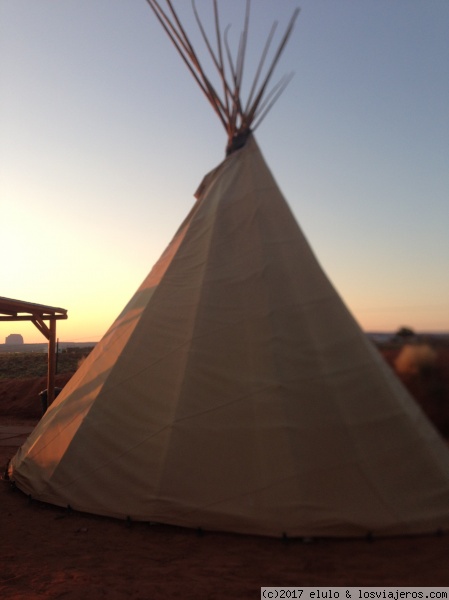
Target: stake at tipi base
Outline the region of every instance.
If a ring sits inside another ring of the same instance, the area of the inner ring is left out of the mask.
[[[197,528],[273,536],[349,536],[418,534],[449,528],[449,449],[355,321],[320,266],[266,164],[248,124],[243,126],[243,143],[202,181],[195,205],[142,285],[63,391],[11,462],[9,476],[21,490],[39,500],[96,514]],[[231,112],[243,104],[232,82],[225,85]]]

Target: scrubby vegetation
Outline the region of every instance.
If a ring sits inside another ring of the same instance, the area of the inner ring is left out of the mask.
[[[427,344],[405,344],[402,348],[395,361],[395,368],[398,374],[403,374],[416,375],[425,374],[435,368],[437,357],[437,352]]]
[[[16,353],[0,353],[0,379],[10,379],[21,378],[42,377],[46,375],[48,366],[48,357],[47,353],[31,352],[18,352]],[[60,352],[57,356],[57,373],[72,373],[76,371],[80,362],[89,354],[92,348],[85,347],[81,348],[72,348]]]
[[[447,338],[441,338],[431,337],[427,339],[417,336],[412,344],[408,340],[403,342],[396,339],[393,343],[379,344],[379,350],[387,362],[396,373],[430,419],[444,436],[449,438],[449,343]]]

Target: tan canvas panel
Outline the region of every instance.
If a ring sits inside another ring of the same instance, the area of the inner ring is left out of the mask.
[[[370,533],[385,535],[428,532],[449,527],[449,453],[446,446],[350,314],[319,265],[265,163],[253,136],[243,148],[230,155],[204,182],[194,208],[155,267],[113,325],[57,399],[12,461],[9,474],[22,491],[44,501],[102,515],[218,530],[278,536],[355,536]]]

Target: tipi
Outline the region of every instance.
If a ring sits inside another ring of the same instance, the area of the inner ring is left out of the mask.
[[[222,38],[214,59],[225,86],[221,100],[205,75],[169,1],[170,13],[164,13],[155,0],[147,0],[163,23],[225,125],[229,136],[228,157],[202,181],[194,207],[155,266],[112,326],[51,407],[10,464],[9,476],[22,491],[42,501],[102,515],[206,529],[276,536],[334,536],[387,535],[430,532],[449,527],[449,450],[350,314],[319,265],[267,167],[250,129],[263,114],[266,84],[294,23],[295,14],[265,79],[245,109],[239,96],[247,21],[239,54],[228,83],[224,75]]]

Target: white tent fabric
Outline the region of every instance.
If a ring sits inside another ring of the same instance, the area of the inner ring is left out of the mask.
[[[262,157],[253,135],[204,180],[197,202],[157,264],[100,343],[70,381],[10,464],[10,477],[21,490],[42,501],[102,515],[215,530],[276,536],[331,536],[386,535],[430,532],[449,527],[449,451],[445,444],[357,324],[320,267]]]

